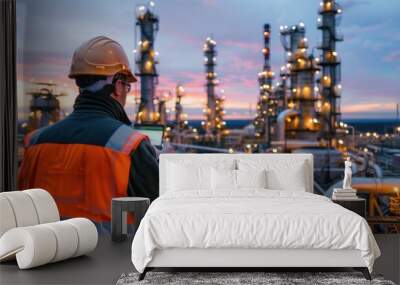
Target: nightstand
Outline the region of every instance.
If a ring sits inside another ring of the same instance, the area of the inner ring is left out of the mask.
[[[150,199],[141,197],[120,197],[118,198],[112,198],[111,205],[112,210],[111,225],[111,235],[113,241],[124,241],[127,237],[127,212],[132,212],[135,216],[135,231],[136,231],[150,204]]]
[[[332,199],[333,202],[340,205],[345,208],[354,212],[358,214],[364,218],[366,218],[366,200],[362,198],[359,198],[355,199],[347,199],[349,200],[342,199],[338,200],[336,199]]]

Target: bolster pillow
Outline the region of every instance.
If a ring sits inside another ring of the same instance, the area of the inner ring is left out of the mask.
[[[95,225],[89,220],[85,218],[75,218],[64,221],[10,229],[0,238],[0,261],[10,260],[16,257],[18,265],[20,269],[26,269],[36,267],[45,264],[83,255],[95,249],[98,239],[98,234]]]
[[[16,227],[22,227],[59,221],[59,212],[55,202],[51,195],[46,191],[42,189],[29,189],[31,190],[4,192],[0,193],[0,237],[9,230]]]

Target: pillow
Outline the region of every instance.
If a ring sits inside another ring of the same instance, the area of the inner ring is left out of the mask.
[[[277,169],[271,169],[267,171],[267,189],[279,190],[296,191],[301,191],[306,192],[306,187],[307,183],[306,179],[306,175],[304,167],[304,163],[299,164],[295,164],[291,167],[290,171],[290,175],[285,171]]]
[[[191,160],[187,158],[183,159],[176,159],[173,161],[168,161],[166,167],[166,172],[167,176],[166,183],[166,191],[167,191],[204,190],[210,191],[213,189],[211,180],[212,172],[212,168],[219,169],[231,170],[235,169],[236,161],[231,159],[218,159],[212,160],[208,159],[206,155],[203,155],[204,159],[199,159]]]
[[[267,181],[266,170],[264,169],[262,170],[236,170],[237,187],[240,188],[267,188]]]
[[[174,163],[169,163],[168,168],[168,172],[167,187],[168,191],[179,191],[192,190],[207,189],[211,189],[211,179],[210,177],[211,167],[198,166],[194,165],[186,165]]]
[[[265,168],[266,172],[267,188],[273,190],[305,191],[306,191],[308,183],[308,177],[306,172],[307,168],[306,161],[293,160],[289,155],[286,157],[280,157],[264,159],[254,158],[256,159],[238,159],[238,170],[258,171]]]
[[[238,189],[237,188],[236,170],[226,169],[218,169],[213,167],[211,173],[212,189],[215,190],[222,189],[230,191]]]

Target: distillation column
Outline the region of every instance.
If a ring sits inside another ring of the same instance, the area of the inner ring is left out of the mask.
[[[289,81],[289,85],[290,91],[294,89],[297,83],[296,73],[291,74],[291,67],[294,62],[293,54],[298,50],[300,41],[305,38],[305,28],[303,22],[298,25],[294,25],[290,27],[286,26],[280,26],[281,42],[286,54],[285,58],[287,62],[285,69],[289,75],[290,80]]]
[[[289,138],[312,141],[316,140],[316,133],[319,129],[319,123],[316,117],[315,106],[316,97],[314,93],[314,79],[315,73],[319,70],[312,55],[308,55],[307,49],[308,47],[307,40],[305,37],[305,32],[304,23],[298,25],[292,26],[290,29],[286,27],[281,28],[282,42],[287,52],[287,58],[288,62],[287,66],[290,76],[290,96],[288,99],[288,107],[297,111],[298,115],[292,117],[288,117],[286,122],[287,124],[286,132]],[[289,44],[286,38],[289,37],[290,42]]]
[[[340,115],[340,107],[341,87],[340,82],[341,78],[340,73],[340,60],[336,50],[336,42],[343,40],[343,37],[337,33],[336,28],[338,23],[336,15],[341,14],[342,10],[340,6],[333,0],[323,0],[320,4],[319,14],[322,16],[318,19],[318,29],[320,29],[322,33],[322,40],[318,48],[321,50],[321,56],[319,59],[319,64],[322,68],[322,72],[320,80],[321,96],[321,102],[318,103],[321,125],[321,131],[320,136],[324,145],[328,146],[335,147],[337,143],[337,128],[339,127]]]
[[[140,39],[136,52],[136,75],[140,77],[140,89],[141,93],[139,106],[137,115],[136,122],[141,123],[158,123],[160,115],[156,110],[154,101],[155,99],[155,93],[158,76],[156,68],[157,60],[156,58],[157,54],[154,49],[154,44],[156,32],[158,31],[159,19],[153,12],[151,8],[143,5],[137,6],[136,15],[136,27],[139,27]]]
[[[223,108],[224,98],[217,95],[216,92],[216,87],[218,84],[217,75],[215,71],[217,51],[216,50],[216,43],[212,38],[208,37],[203,47],[204,55],[206,79],[207,104],[204,112],[206,115],[206,120],[201,123],[205,131],[205,140],[220,143],[223,135],[226,123],[223,119],[225,112]]]
[[[260,87],[260,97],[257,104],[257,115],[254,120],[255,130],[255,134],[256,138],[261,138],[269,147],[271,143],[271,139],[274,129],[274,124],[276,123],[277,111],[277,100],[274,95],[275,95],[272,89],[273,73],[271,69],[270,58],[270,25],[265,23],[263,32],[264,40],[264,46],[262,50],[263,56],[264,58],[263,71],[258,74],[258,79]]]

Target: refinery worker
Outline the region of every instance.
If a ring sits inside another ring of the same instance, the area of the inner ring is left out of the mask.
[[[55,199],[62,217],[86,217],[98,223],[110,221],[110,206],[112,197],[129,196],[149,197],[153,201],[158,195],[159,172],[157,157],[154,149],[147,137],[131,128],[131,123],[124,109],[131,83],[137,81],[130,68],[127,56],[119,43],[106,37],[100,36],[83,43],[74,53],[69,75],[79,88],[79,93],[73,106],[73,112],[64,119],[52,125],[37,130],[26,137],[25,142],[26,149],[19,173],[19,189],[42,188],[48,191]]]

